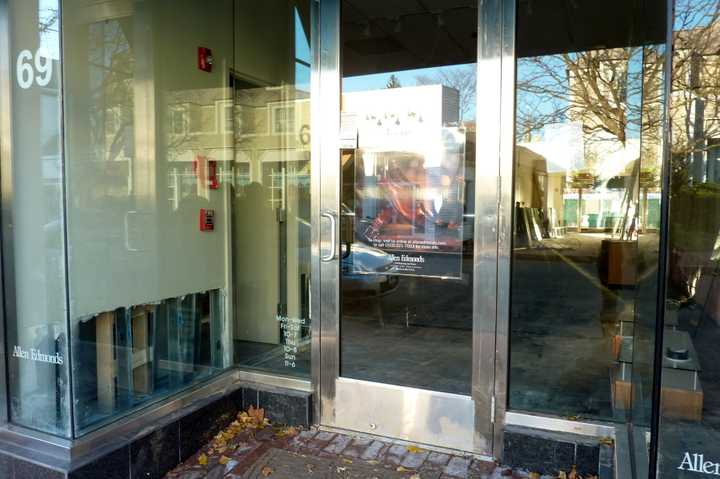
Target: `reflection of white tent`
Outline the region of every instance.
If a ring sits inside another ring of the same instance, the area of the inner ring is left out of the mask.
[[[616,176],[625,176],[631,164],[640,156],[640,140],[636,138],[628,139],[624,145],[611,135],[601,139],[599,134],[593,135],[593,141],[589,142],[584,137],[581,123],[571,122],[544,126],[542,140],[520,143],[521,146],[545,158],[549,174],[562,172],[569,173],[573,171],[590,170],[597,176],[601,184],[606,184],[608,180]]]
[[[543,130],[543,140],[521,143],[521,146],[541,156],[546,160],[548,173],[566,172],[583,168],[585,163],[582,124],[578,123],[564,123],[558,124],[546,125]]]

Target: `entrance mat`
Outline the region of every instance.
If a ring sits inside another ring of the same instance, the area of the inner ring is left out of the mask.
[[[303,455],[280,449],[274,448],[269,450],[255,462],[251,468],[241,477],[245,479],[381,479],[407,479],[412,477],[415,473],[411,471],[399,471],[387,469],[380,466],[359,462],[340,461],[336,458],[323,458]],[[440,474],[439,470],[437,474],[430,474],[423,472],[422,479],[438,479]]]

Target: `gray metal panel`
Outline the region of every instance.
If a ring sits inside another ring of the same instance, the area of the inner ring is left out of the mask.
[[[495,400],[495,375],[497,299],[498,212],[500,167],[500,134],[502,53],[501,49],[502,13],[502,0],[480,0],[478,12],[477,111],[483,113],[477,115],[476,142],[476,196],[475,225],[473,317],[473,374],[472,397],[475,402],[475,425],[474,452],[491,456],[493,450],[494,420],[492,411]]]
[[[2,219],[2,247],[0,251],[0,263],[4,266],[0,282],[0,300],[2,300],[0,311],[0,424],[7,423],[9,407],[7,385],[7,366],[5,344],[6,331],[5,327],[6,317],[13,317],[14,303],[14,293],[5,278],[13,278],[12,266],[8,263],[8,258],[12,258],[12,250],[10,226],[11,222],[12,182],[12,165],[10,160],[12,156],[12,109],[11,104],[12,90],[10,48],[10,34],[8,0],[0,0],[0,105],[4,105],[0,110],[0,187]]]
[[[340,172],[339,139],[341,98],[340,47],[340,0],[322,0],[319,5],[319,69],[319,80],[315,86],[319,88],[313,100],[313,138],[318,144],[313,161],[320,166],[312,171],[317,186],[313,193],[313,228],[316,233],[312,260],[319,274],[318,289],[314,295],[320,302],[316,305],[314,321],[320,321],[320,334],[316,335],[320,341],[319,362],[317,356],[313,358],[314,367],[319,367],[319,390],[320,424],[333,425],[335,417],[335,381],[339,374],[340,269],[337,254],[331,261],[320,261],[336,248],[338,244],[331,244],[331,238],[338,239],[337,221],[332,223],[321,219],[323,213],[338,214],[340,198]],[[335,227],[335,232],[330,231],[331,225]]]
[[[502,458],[503,436],[508,397],[510,309],[511,267],[512,238],[514,211],[513,193],[514,161],[516,46],[516,1],[503,1],[502,6],[502,51],[500,143],[500,185],[498,211],[498,236],[497,279],[498,283],[497,296],[497,315],[495,361],[495,423],[493,455],[498,458]]]
[[[466,396],[344,378],[339,378],[336,382],[336,419],[333,426],[345,429],[420,443],[467,451],[472,450],[474,431],[473,411],[474,405],[472,398]]]

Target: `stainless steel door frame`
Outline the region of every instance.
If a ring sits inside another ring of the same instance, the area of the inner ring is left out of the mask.
[[[315,395],[315,421],[327,425],[334,424],[335,412],[335,381],[339,373],[340,265],[335,250],[339,236],[338,221],[326,221],[327,216],[337,215],[340,201],[340,179],[339,142],[341,95],[340,48],[340,0],[313,0],[313,31],[311,35],[313,46],[313,62],[311,76],[311,129],[312,173],[311,186],[312,260],[311,276],[312,358],[312,376]]]
[[[495,259],[497,269],[496,282],[496,296],[494,378],[492,386],[495,392],[493,414],[494,421],[492,455],[497,458],[502,459],[508,397],[510,311],[511,265],[512,241],[514,216],[513,187],[515,152],[515,92],[516,70],[516,0],[491,0],[500,18],[498,23],[502,31],[497,35],[487,36],[499,42],[499,60],[495,60],[496,65],[493,74],[499,77],[498,111],[493,112],[493,117],[498,119],[499,128],[493,139],[488,138],[488,142],[498,142],[498,189],[495,193],[497,201],[497,251]]]
[[[469,397],[341,378],[339,372],[340,268],[337,252],[339,234],[337,221],[329,220],[339,211],[341,177],[339,139],[341,99],[341,69],[340,0],[316,0],[312,35],[314,56],[312,75],[312,288],[313,346],[312,373],[315,396],[315,418],[321,425],[351,429],[403,438],[406,432],[410,439],[425,438],[435,446],[444,433],[446,446],[498,458],[502,450],[502,429],[505,420],[507,389],[510,258],[510,246],[512,227],[512,182],[514,127],[514,74],[515,0],[478,0],[477,102],[477,137],[474,242],[473,343],[472,393]],[[419,414],[430,415],[437,412],[436,403],[457,411],[466,418],[447,418],[453,423],[438,434],[422,434],[417,427],[431,428]],[[382,399],[388,409],[399,408],[396,415],[378,414],[356,402],[358,397]],[[376,423],[375,416],[391,423],[387,429]],[[415,416],[410,416],[403,404],[414,404]]]

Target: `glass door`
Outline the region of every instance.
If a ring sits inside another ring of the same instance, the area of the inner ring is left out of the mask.
[[[483,365],[480,353],[482,320],[494,323],[495,316],[480,317],[482,303],[478,281],[481,267],[479,248],[484,241],[496,248],[496,237],[476,234],[482,229],[475,215],[477,192],[483,188],[476,183],[476,140],[478,104],[478,2],[474,0],[387,3],[347,0],[320,3],[320,68],[315,78],[320,100],[317,126],[325,136],[317,143],[322,160],[319,190],[319,288],[314,311],[322,311],[317,378],[320,384],[320,424],[461,450],[488,452],[491,445],[492,402],[494,354]],[[487,171],[497,185],[497,161],[485,156]],[[497,201],[492,197],[487,219],[497,222]],[[482,121],[499,111],[489,105]]]

